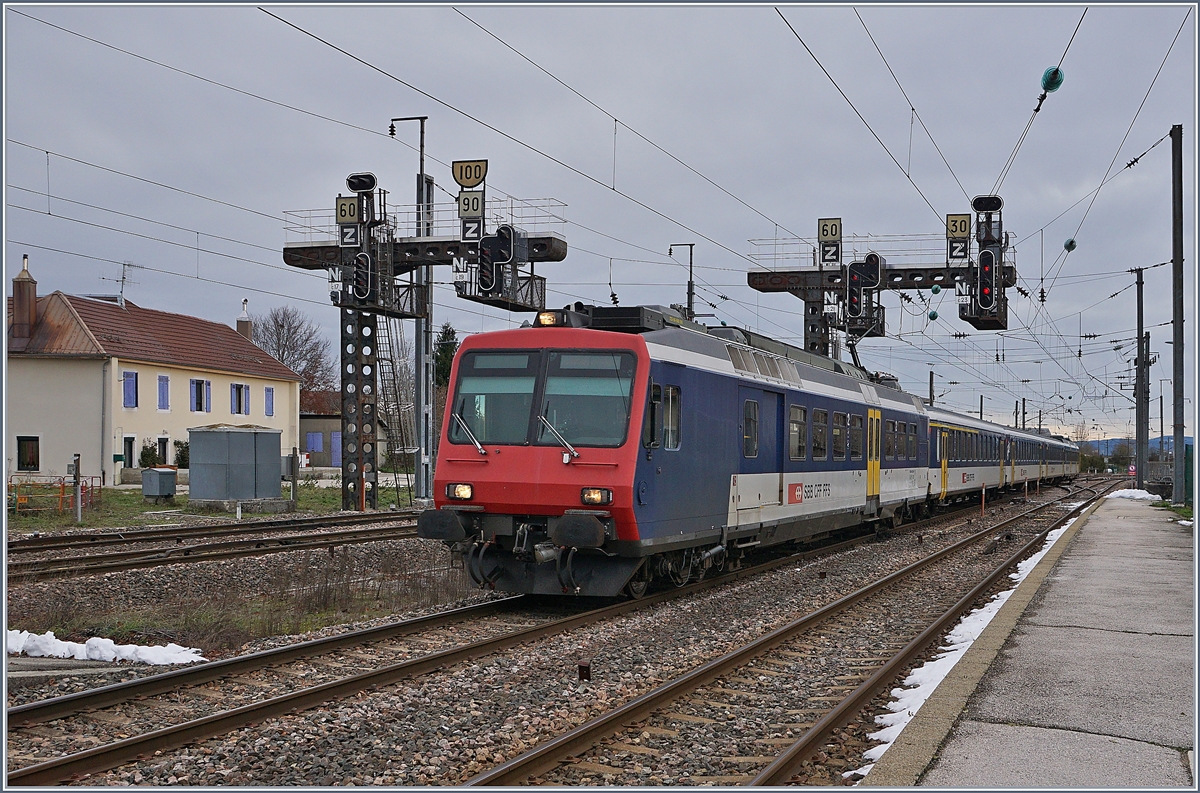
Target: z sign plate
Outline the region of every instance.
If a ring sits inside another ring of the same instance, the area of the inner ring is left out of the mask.
[[[356,247],[360,246],[359,225],[339,225],[339,245],[342,247]]]
[[[481,240],[483,235],[483,218],[463,218],[461,221],[461,241],[466,242]]]
[[[969,239],[948,239],[948,250],[947,255],[949,259],[956,260],[965,260],[969,258]]]
[[[841,258],[840,241],[822,241],[820,244],[820,258],[819,260],[822,265],[830,264],[837,265],[841,265]]]

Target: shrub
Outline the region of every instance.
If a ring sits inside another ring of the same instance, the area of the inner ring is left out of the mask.
[[[143,443],[138,460],[138,468],[150,468],[164,463],[166,461],[161,461],[158,456],[157,443],[152,440],[148,440]]]
[[[181,469],[188,469],[190,461],[190,446],[189,441],[174,440],[173,443],[175,450],[175,465]]]

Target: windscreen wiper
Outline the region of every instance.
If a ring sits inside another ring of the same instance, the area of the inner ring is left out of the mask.
[[[563,456],[563,460],[564,464],[568,464],[571,458],[578,458],[580,455],[575,449],[555,428],[544,416],[539,415],[538,418],[555,437],[566,450]]]
[[[459,424],[471,442],[472,442],[480,455],[487,455],[486,451],[474,435],[465,421],[459,413],[453,413],[452,416]]]

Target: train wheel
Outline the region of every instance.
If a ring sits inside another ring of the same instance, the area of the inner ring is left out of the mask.
[[[647,563],[643,563],[634,574],[630,580],[625,586],[623,591],[630,599],[637,600],[641,599],[647,592],[652,576]]]

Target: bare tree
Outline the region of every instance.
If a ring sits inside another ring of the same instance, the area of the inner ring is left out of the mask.
[[[307,390],[326,390],[337,389],[336,374],[337,370],[329,341],[323,336],[320,326],[300,310],[289,304],[273,308],[264,316],[252,316],[252,341],[258,346],[297,373],[301,379],[301,388]]]

